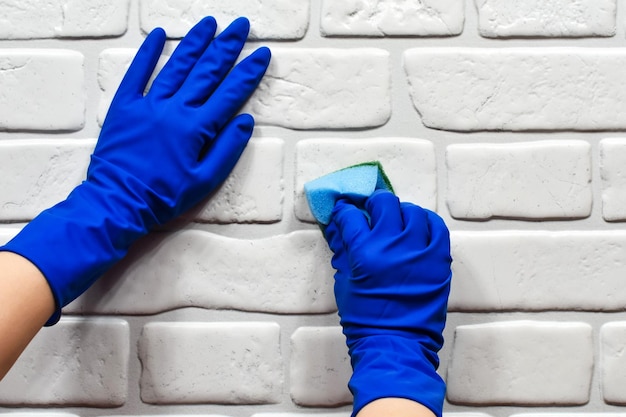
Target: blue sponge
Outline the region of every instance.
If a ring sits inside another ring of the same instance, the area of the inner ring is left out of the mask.
[[[343,197],[347,198],[356,204],[362,206],[367,198],[377,189],[385,189],[393,193],[393,189],[380,163],[376,162],[367,162],[342,169],[308,182],[304,184],[304,189],[311,211],[317,222],[324,226],[329,224],[332,211],[337,200]]]

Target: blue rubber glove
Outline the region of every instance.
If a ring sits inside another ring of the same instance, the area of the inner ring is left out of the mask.
[[[155,227],[169,221],[198,203],[224,181],[238,160],[252,134],[254,122],[250,115],[235,115],[257,86],[269,64],[270,54],[268,48],[260,48],[233,68],[247,38],[250,23],[244,18],[237,19],[215,39],[216,23],[213,18],[205,18],[194,27],[180,43],[145,95],[145,89],[162,51],[166,38],[163,29],[157,29],[150,33],[136,55],[113,100],[104,123],[88,169],[86,181],[72,191],[66,200],[40,214],[1,250],[14,252],[28,259],[39,268],[48,281],[56,302],[56,311],[46,325],[58,322],[62,308],[81,294],[102,274],[125,255],[132,243]]]
[[[436,372],[439,363],[437,353],[442,346],[451,275],[449,232],[442,219],[434,213],[409,203],[400,203],[397,197],[388,191],[377,190],[367,199],[364,208],[370,216],[370,223],[361,210],[345,199],[339,200],[333,210],[331,221],[324,233],[333,253],[332,264],[335,269],[335,295],[353,369],[349,387],[354,396],[354,416],[367,404],[377,399],[390,397],[411,399],[427,407],[441,417],[445,391],[445,383]]]

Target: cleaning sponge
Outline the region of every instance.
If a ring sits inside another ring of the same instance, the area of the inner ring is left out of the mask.
[[[311,211],[317,222],[324,226],[329,224],[332,211],[337,200],[343,197],[350,199],[354,204],[361,205],[376,189],[383,189],[393,192],[393,189],[380,163],[375,161],[351,166],[310,181],[304,184],[304,189]]]

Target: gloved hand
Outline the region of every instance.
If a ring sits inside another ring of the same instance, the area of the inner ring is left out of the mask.
[[[442,219],[434,213],[409,203],[400,203],[397,197],[388,191],[378,190],[367,199],[364,207],[371,220],[352,203],[344,199],[337,201],[325,234],[330,247],[333,252],[332,265],[337,271],[335,275],[335,294],[341,322],[349,350],[353,371],[349,386],[354,396],[354,416],[367,404],[377,399],[391,397],[411,399],[427,407],[441,417],[446,385],[436,372],[439,363],[437,353],[442,346],[451,275],[449,232]]]
[[[148,35],[131,64],[112,102],[89,165],[86,181],[72,191],[66,200],[40,214],[1,250],[14,252],[28,259],[39,268],[48,281],[56,302],[56,311],[46,325],[58,322],[62,308],[77,297],[111,266],[125,255],[133,242],[156,226],[171,220],[203,199],[225,180],[237,161],[251,136],[254,122],[250,115],[234,116],[258,85],[269,63],[270,53],[267,48],[260,48],[233,68],[247,38],[250,23],[244,18],[237,19],[215,39],[216,23],[213,18],[205,18],[194,27],[180,43],[145,95],[146,86],[160,56],[166,39],[163,29],[156,29]]]

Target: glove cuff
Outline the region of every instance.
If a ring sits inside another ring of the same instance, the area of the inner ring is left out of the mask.
[[[133,178],[125,178],[125,189],[109,187],[102,183],[84,182],[73,190],[66,200],[44,211],[23,228],[21,232],[4,246],[0,247],[0,251],[10,251],[27,259],[39,269],[47,280],[55,300],[55,312],[45,325],[50,327],[59,320],[62,308],[79,296],[99,277],[126,254],[131,244],[146,233],[155,222],[150,210],[142,197],[133,192]]]
[[[415,401],[428,408],[439,417],[442,413],[446,389],[445,382],[436,372],[438,361],[436,353],[426,349],[414,339],[394,336],[379,335],[367,337],[352,343],[349,350],[353,370],[353,374],[349,382],[349,387],[354,397],[353,417],[366,405],[375,400],[383,398],[403,398]]]

